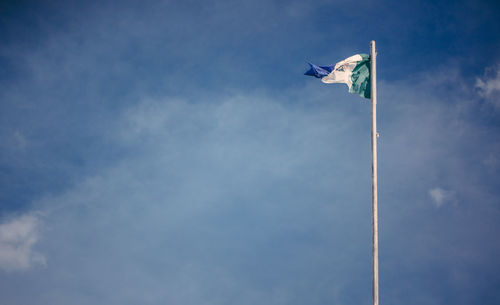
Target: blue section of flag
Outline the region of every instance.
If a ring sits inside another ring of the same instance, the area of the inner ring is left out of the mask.
[[[322,78],[322,77],[326,76],[332,72],[335,66],[336,65],[324,66],[319,66],[309,63],[308,64],[310,65],[310,69],[303,74],[305,75],[314,76],[318,78]]]

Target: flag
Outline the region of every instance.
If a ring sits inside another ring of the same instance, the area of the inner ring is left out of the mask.
[[[349,87],[349,92],[357,94],[365,98],[371,98],[370,89],[370,57],[366,54],[357,54],[341,61],[334,65],[323,66],[319,66],[309,63],[310,69],[303,74],[313,76],[321,79],[323,83],[344,83]]]

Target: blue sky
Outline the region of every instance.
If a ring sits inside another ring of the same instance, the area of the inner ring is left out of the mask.
[[[369,40],[376,40],[378,52],[380,304],[500,304],[500,244],[497,237],[500,229],[500,5],[497,1],[253,1],[5,1],[0,4],[0,243],[0,304],[194,304],[345,305],[371,304],[371,201],[370,102],[348,93],[345,85],[327,85],[303,74],[309,61],[320,65],[332,64],[356,53],[369,53]]]

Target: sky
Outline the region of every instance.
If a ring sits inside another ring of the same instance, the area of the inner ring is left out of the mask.
[[[500,18],[499,1],[336,0],[294,1],[263,0],[149,1],[49,1],[1,1],[0,15],[0,303],[12,305],[64,304],[297,305],[348,305],[371,304],[371,188],[370,101],[349,93],[345,84],[328,84],[304,75],[309,62],[328,66],[357,53],[368,53],[371,39],[377,42],[378,113],[380,304],[434,305],[441,304],[500,304]]]

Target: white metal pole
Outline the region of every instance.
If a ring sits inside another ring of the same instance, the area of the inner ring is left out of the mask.
[[[370,51],[371,67],[370,71],[371,85],[372,121],[371,137],[372,147],[372,217],[373,233],[372,238],[373,248],[373,284],[372,289],[373,305],[379,305],[379,283],[378,260],[378,204],[377,199],[378,195],[377,190],[377,140],[376,111],[377,98],[376,81],[376,56],[377,54],[375,45],[375,41],[372,40],[370,44]]]

